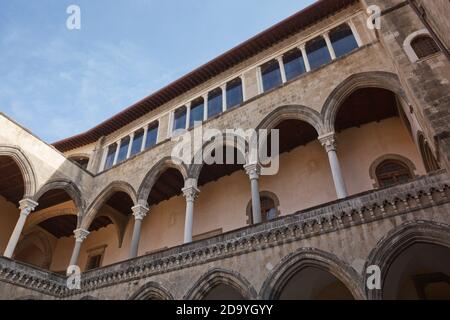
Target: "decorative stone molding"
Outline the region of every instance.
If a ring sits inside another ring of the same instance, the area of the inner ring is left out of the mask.
[[[248,164],[244,166],[244,170],[245,169],[248,176],[249,176],[250,180],[258,180],[260,176],[261,172],[261,167],[259,164],[255,163],[251,164]]]
[[[24,199],[20,201],[19,202],[19,208],[21,212],[19,213],[22,215],[28,216],[31,212],[33,212],[38,205],[38,203],[30,199]]]
[[[406,37],[403,43],[403,48],[411,63],[416,63],[419,59],[419,58],[414,50],[411,45],[412,41],[416,38],[420,36],[426,35],[431,37],[427,29],[422,29],[416,31],[412,33]]]
[[[84,229],[78,229],[74,231],[74,235],[75,235],[76,242],[83,242],[87,237],[90,233],[90,232]]]
[[[443,170],[434,174],[419,178],[406,184],[380,190],[371,191],[315,208],[298,212],[292,215],[282,217],[270,222],[249,227],[217,236],[213,238],[158,252],[87,272],[82,275],[81,290],[70,291],[66,289],[64,277],[55,277],[52,273],[39,270],[39,276],[36,280],[37,284],[30,281],[24,282],[23,277],[33,272],[33,268],[4,258],[0,258],[0,281],[5,281],[36,290],[42,290],[47,294],[52,294],[62,298],[77,295],[86,294],[98,289],[150,277],[156,275],[226,258],[281,245],[360,225],[409,213],[413,211],[421,210],[450,203],[450,178]]]
[[[143,220],[147,215],[149,211],[149,208],[145,207],[147,206],[138,205],[134,207],[132,207],[133,215],[135,218],[135,220]]]
[[[319,137],[318,139],[322,145],[325,149],[327,153],[332,151],[336,151],[337,149],[337,143],[336,136],[334,132],[332,132],[327,134],[326,134]]]
[[[197,188],[193,186],[189,187],[186,187],[182,189],[183,194],[188,202],[193,202],[198,196],[200,192],[201,191]]]

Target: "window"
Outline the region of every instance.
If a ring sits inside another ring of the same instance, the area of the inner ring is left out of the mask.
[[[269,90],[282,84],[282,79],[279,64],[277,60],[272,60],[262,66],[261,67],[261,74],[262,78],[263,90],[264,92]]]
[[[222,112],[223,108],[222,107],[223,103],[222,98],[222,91],[219,87],[209,93],[208,96],[208,118],[211,118]]]
[[[433,39],[430,36],[426,35],[421,35],[417,37],[411,42],[411,46],[414,51],[419,59],[422,59],[427,57],[440,51],[439,47],[437,45]]]
[[[123,161],[127,158],[128,150],[130,141],[130,137],[128,136],[121,140],[117,161],[117,163],[121,163]]]
[[[261,211],[262,223],[267,222],[273,220],[279,216],[279,201],[277,197],[274,193],[267,191],[261,191],[260,194],[261,207]],[[253,224],[252,202],[250,199],[247,209],[247,224]]]
[[[99,268],[101,265],[102,255],[96,255],[88,258],[88,261],[86,267],[86,271],[87,271]]]
[[[197,122],[202,122],[204,118],[204,102],[203,98],[199,98],[195,100],[194,100],[191,105],[190,116],[189,127],[192,128],[195,124]]]
[[[413,178],[411,171],[408,166],[404,163],[400,161],[396,160],[386,160],[377,166],[376,171],[376,176],[380,187],[386,187],[401,183],[405,183]]]
[[[243,91],[242,82],[240,78],[237,78],[227,83],[227,93],[226,91],[227,99],[227,109],[230,109],[235,107],[239,105],[243,102]]]
[[[89,158],[87,157],[80,156],[78,157],[73,157],[69,159],[71,160],[78,164],[81,168],[86,169],[87,169],[88,164],[89,162]]]
[[[157,141],[158,131],[159,124],[157,121],[149,125],[147,133],[145,145],[145,149],[151,148],[152,147],[156,145]]]
[[[307,55],[311,68],[314,69],[319,67],[330,62],[331,60],[331,56],[329,51],[325,40],[321,37],[317,37],[306,44]]]
[[[174,112],[173,131],[181,130],[186,129],[186,121],[187,111],[186,107],[181,107]]]
[[[135,132],[132,144],[130,156],[133,156],[137,154],[141,151],[142,147],[143,140],[144,134],[144,130],[142,129]]]
[[[108,151],[107,154],[104,168],[106,170],[110,168],[114,165],[114,161],[117,148],[117,144],[115,143],[108,147]]]
[[[350,27],[346,24],[344,24],[330,31],[330,39],[334,50],[336,55],[336,57],[340,57],[352,51],[359,47]]]
[[[287,82],[288,81],[306,72],[306,70],[304,62],[301,51],[297,49],[295,49],[283,55],[283,61],[285,69]]]

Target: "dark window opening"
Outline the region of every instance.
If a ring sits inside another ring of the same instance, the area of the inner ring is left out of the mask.
[[[440,50],[436,43],[431,37],[426,35],[416,37],[411,43],[411,46],[419,59],[422,59],[434,54],[440,51]]]
[[[87,271],[99,268],[101,265],[102,256],[100,253],[99,255],[95,255],[88,258],[88,261],[86,267],[86,271]]]
[[[148,128],[146,139],[145,148],[146,149],[150,148],[156,145],[157,141],[158,131],[159,123],[157,122],[153,122],[155,123],[150,124]]]
[[[407,182],[413,179],[413,175],[412,175],[411,171],[407,165],[399,161],[395,160],[386,160],[379,165],[376,169],[376,176],[380,187],[386,187],[398,184]]]
[[[128,150],[130,141],[130,137],[129,136],[122,139],[120,144],[118,156],[117,161],[117,163],[121,163],[123,161],[127,158]]]
[[[117,148],[117,144],[115,143],[108,147],[108,151],[105,163],[105,170],[109,169],[110,168],[114,165],[114,160]]]
[[[174,114],[173,131],[182,130],[186,129],[186,125],[187,113],[186,107],[182,107],[178,109],[174,112]]]
[[[204,118],[204,102],[203,98],[200,98],[192,102],[191,106],[190,115],[189,127],[192,128],[195,124],[197,122],[202,122]]]
[[[221,113],[223,109],[222,89],[218,88],[209,93],[208,96],[208,118],[211,118]]]
[[[230,109],[235,107],[239,105],[243,102],[243,91],[242,82],[240,78],[237,78],[233,80],[229,82],[228,81],[226,94],[227,96],[227,109]]]
[[[334,50],[336,55],[336,57],[340,57],[352,51],[359,47],[350,27],[348,25],[344,24],[330,31],[330,39]]]
[[[304,62],[301,51],[297,49],[295,49],[283,55],[283,61],[286,74],[286,77],[287,81],[288,81],[306,72],[306,68]]]
[[[331,60],[331,56],[329,51],[325,40],[321,37],[317,37],[306,44],[307,55],[310,65],[311,69],[317,68],[330,62]]]
[[[142,129],[140,130],[135,132],[133,139],[130,156],[133,156],[137,154],[141,151],[142,147],[144,132],[144,130]]]
[[[282,79],[279,64],[277,60],[273,60],[261,66],[261,73],[263,85],[263,90],[264,92],[276,87],[282,84]]]

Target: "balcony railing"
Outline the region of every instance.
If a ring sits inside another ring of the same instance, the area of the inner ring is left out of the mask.
[[[422,209],[444,204],[450,202],[450,178],[445,171],[438,172],[418,178],[408,183],[387,188],[369,191],[364,193],[309,209],[262,224],[251,226],[230,232],[211,238],[172,248],[83,273],[81,281],[81,290],[70,291],[66,286],[65,277],[0,257],[0,280],[56,296],[63,297],[90,292],[96,289],[151,276],[208,262],[246,253],[327,233]]]

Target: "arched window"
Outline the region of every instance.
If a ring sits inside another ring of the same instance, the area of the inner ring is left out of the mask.
[[[377,180],[380,187],[386,187],[401,183],[404,183],[410,180],[412,180],[413,176],[409,167],[404,163],[398,160],[390,159],[384,161],[377,166],[375,171]]]
[[[262,223],[267,222],[275,219],[280,215],[279,210],[279,201],[277,197],[274,193],[266,191],[262,191],[264,192],[260,192],[261,209]],[[247,209],[247,222],[249,225],[253,224],[252,204],[250,199]]]
[[[418,58],[421,59],[425,58],[440,51],[439,48],[434,40],[428,35],[421,35],[414,38],[411,42],[411,46]]]

